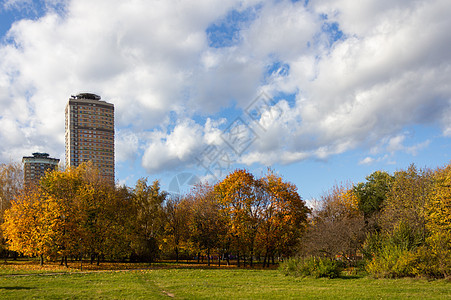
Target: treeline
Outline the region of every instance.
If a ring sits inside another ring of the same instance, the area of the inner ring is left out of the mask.
[[[140,179],[133,188],[112,186],[102,181],[97,170],[90,165],[83,165],[75,169],[47,173],[34,189],[24,189],[7,178],[2,183],[2,189],[6,186],[14,187],[9,196],[11,200],[2,211],[2,231],[4,248],[28,256],[40,257],[42,263],[46,260],[59,260],[67,265],[67,258],[77,259],[88,258],[99,263],[101,259],[116,260],[143,261],[151,262],[160,257],[177,259],[181,258],[205,257],[209,265],[212,256],[228,261],[232,258],[245,265],[254,263],[254,257],[264,258],[264,265],[268,265],[275,256],[292,255],[301,235],[305,230],[309,211],[294,185],[283,181],[281,177],[271,172],[258,179],[245,170],[237,170],[215,185],[199,184],[187,195],[174,197],[161,190],[158,181],[148,184],[146,179]]]
[[[256,257],[266,266],[277,257],[300,257],[300,269],[312,274],[339,274],[335,272],[316,270],[319,265],[327,269],[338,262],[345,267],[360,267],[377,277],[427,276],[432,277],[449,277],[451,273],[451,164],[435,170],[419,169],[413,165],[406,169],[391,173],[375,171],[361,183],[335,186],[317,201],[313,209],[309,209],[299,195],[296,187],[271,171],[258,179],[246,170],[236,170],[215,185],[199,184],[186,195],[172,196],[161,190],[158,180],[148,185],[147,179],[140,179],[134,187],[115,187],[104,183],[95,169],[89,165],[83,165],[76,169],[48,173],[35,189],[22,189],[19,165],[3,165],[0,169],[1,230],[3,251],[15,251],[26,255],[67,262],[67,257],[151,262],[158,258],[182,259],[205,258],[210,265],[210,258],[214,257],[219,261],[233,259],[239,264],[253,264]]]
[[[300,255],[306,257],[312,256],[333,259],[339,258],[349,266],[364,265],[369,273],[377,277],[397,277],[412,276],[445,277],[451,276],[451,165],[434,170],[417,168],[412,164],[408,169],[395,172],[392,176],[386,172],[377,171],[368,176],[365,181],[356,185],[348,185],[336,186],[322,197],[312,215],[308,229],[301,241]]]

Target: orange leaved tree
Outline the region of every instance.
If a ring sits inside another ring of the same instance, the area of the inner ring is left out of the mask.
[[[259,212],[261,213],[260,220],[261,224],[258,232],[257,239],[264,253],[264,266],[269,266],[269,258],[274,256],[276,252],[288,254],[293,247],[298,241],[306,227],[307,221],[307,216],[310,211],[306,206],[304,201],[302,200],[297,191],[297,187],[293,184],[288,182],[284,182],[280,176],[269,170],[267,175],[260,179],[261,196],[263,200],[263,209]]]
[[[261,223],[262,210],[264,209],[264,202],[260,190],[260,182],[256,180],[252,174],[245,170],[236,170],[230,174],[222,181],[217,184],[214,188],[215,193],[223,212],[227,217],[229,225],[229,234],[232,238],[235,248],[238,253],[238,264],[240,253],[244,253],[244,259],[248,256],[252,266],[252,259],[254,255],[256,237]]]

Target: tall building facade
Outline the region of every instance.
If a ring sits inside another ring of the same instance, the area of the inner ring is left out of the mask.
[[[66,106],[65,115],[65,153],[66,167],[76,167],[85,162],[91,161],[100,171],[104,179],[114,184],[115,178],[114,131],[114,105],[101,100],[100,96],[88,93],[84,93],[72,96]]]
[[[41,177],[45,175],[46,172],[50,170],[54,170],[58,168],[59,159],[49,157],[49,154],[45,153],[33,153],[32,156],[24,156],[22,160],[24,167],[24,183],[26,187],[30,187],[38,183]]]

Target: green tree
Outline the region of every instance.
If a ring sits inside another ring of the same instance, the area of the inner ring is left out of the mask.
[[[386,199],[392,183],[394,178],[386,172],[382,171],[377,171],[366,177],[367,182],[357,184],[354,188],[354,192],[357,196],[358,200],[358,205],[359,209],[363,212],[365,220],[367,224],[370,222],[371,217],[378,214],[381,210]]]

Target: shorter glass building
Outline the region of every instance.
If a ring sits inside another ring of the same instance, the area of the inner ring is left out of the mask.
[[[45,153],[33,153],[32,156],[24,156],[22,160],[24,167],[24,183],[27,188],[33,185],[38,183],[41,177],[49,170],[54,170],[58,168],[59,159],[49,157],[49,154]]]

